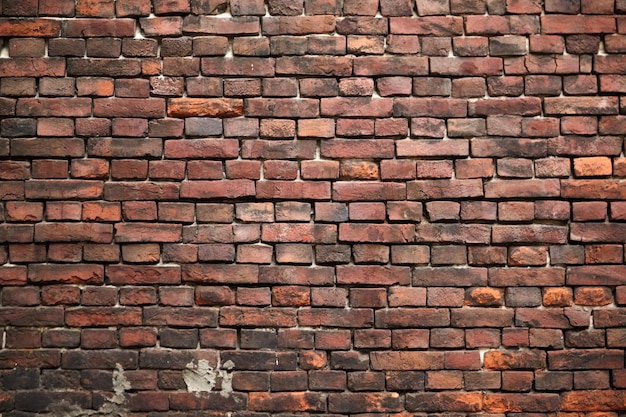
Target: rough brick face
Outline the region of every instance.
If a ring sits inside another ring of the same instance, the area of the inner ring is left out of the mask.
[[[132,417],[252,417],[300,415],[431,416],[617,417],[626,411],[626,264],[624,254],[626,239],[626,0],[5,0],[0,5],[0,185],[0,414],[11,416],[118,415]]]

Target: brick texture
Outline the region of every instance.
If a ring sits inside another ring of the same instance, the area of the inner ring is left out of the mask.
[[[3,0],[0,7],[0,416],[255,417],[303,415],[381,417],[424,416],[619,417],[626,413],[626,142],[626,0]]]

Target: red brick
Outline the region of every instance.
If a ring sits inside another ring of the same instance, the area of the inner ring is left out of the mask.
[[[258,280],[258,267],[253,265],[208,265],[184,265],[182,268],[182,275],[183,281],[196,282],[229,283],[256,283]]]
[[[467,77],[469,78],[457,79],[453,80],[452,87],[452,97],[483,97],[486,92],[485,80],[479,77]]]
[[[377,351],[371,352],[370,357],[372,369],[379,370],[418,370],[439,369],[443,368],[444,357],[443,352],[395,351]]]
[[[451,178],[453,174],[453,169],[451,161],[418,161],[416,166],[417,172],[417,178]]]
[[[221,308],[219,321],[221,326],[235,326],[244,324],[249,325],[265,327],[288,327],[295,326],[296,322],[295,310],[288,308],[269,308],[262,311],[256,309],[252,307],[237,307],[231,306]]]
[[[513,316],[510,311],[504,311],[499,309],[489,308],[473,308],[468,310],[463,309],[464,313],[460,313],[460,309],[456,309],[452,310],[451,319],[452,326],[465,328],[472,327],[505,327],[511,325],[513,321]]]
[[[581,98],[565,97],[563,98],[548,98],[544,99],[544,106],[546,114],[565,115],[574,115],[578,114],[587,115],[616,114],[618,110],[617,98],[613,97],[606,97],[602,98],[594,97]]]
[[[7,18],[0,19],[0,35],[4,37],[50,37],[50,38],[59,36],[61,32],[61,26],[60,21],[45,19],[39,19],[19,20]]]
[[[327,158],[348,159],[387,158],[393,156],[393,141],[384,139],[371,140],[369,139],[334,139],[321,142],[321,156]]]
[[[421,54],[429,56],[448,56],[451,51],[451,42],[450,38],[446,37],[427,37],[423,39],[421,47]]]
[[[13,222],[37,222],[43,220],[43,207],[42,203],[30,202],[7,202],[5,205],[5,209],[6,221]]]
[[[623,391],[613,391],[609,390],[605,391],[600,391],[588,390],[586,391],[578,391],[569,393],[564,395],[561,401],[561,409],[568,411],[610,411],[623,408],[624,398]]]
[[[565,45],[563,37],[555,35],[532,35],[529,37],[530,49],[530,53],[552,53],[559,54],[563,53]]]
[[[27,282],[27,271],[25,266],[17,266],[13,267],[4,267],[0,268],[0,281],[4,286],[15,285],[25,285]]]
[[[485,196],[491,198],[497,197],[501,198],[506,197],[554,197],[558,197],[560,193],[558,180],[546,179],[548,180],[504,180],[497,182],[491,182],[485,185]]]
[[[563,136],[556,138],[551,138],[548,142],[550,153],[560,155],[588,156],[605,155],[618,155],[621,148],[621,140],[614,136],[601,136],[596,139],[590,139],[586,137],[574,136]],[[593,151],[588,151],[591,146]],[[585,151],[582,150],[584,146]]]
[[[534,412],[543,412],[554,411],[559,408],[559,396],[556,394],[487,394],[484,399],[484,410],[492,412],[513,412],[521,410],[531,410]]]
[[[25,193],[25,187],[23,181],[4,181],[0,186],[0,195],[3,199],[8,200],[20,200],[24,199]]]
[[[274,76],[274,67],[267,59],[243,57],[236,57],[226,61],[218,58],[202,58],[201,63],[201,71],[203,75],[214,76],[218,75],[237,76]]]
[[[488,91],[491,96],[517,96],[521,95],[524,89],[523,77],[509,76],[503,77],[489,77],[487,80],[487,85]]]
[[[346,15],[357,15],[374,16],[378,9],[378,3],[374,0],[348,0],[344,2],[343,10]]]
[[[625,119],[623,116],[605,116],[600,118],[599,128],[599,132],[603,134],[616,134],[620,129],[624,127]]]
[[[541,266],[546,264],[547,255],[547,251],[545,247],[518,247],[514,248],[511,248],[509,252],[509,266]]]
[[[99,77],[81,77],[76,80],[76,87],[79,96],[99,96],[103,97],[112,96],[114,91],[114,83],[111,78]]]
[[[75,305],[79,304],[80,298],[80,287],[69,285],[53,285],[49,286],[43,287],[42,292],[42,305],[58,305],[60,304]]]
[[[525,347],[529,346],[529,333],[528,329],[504,329],[502,336],[502,344],[507,347]],[[516,304],[510,303],[512,305]]]
[[[379,173],[378,165],[374,162],[360,161],[344,161],[340,162],[339,175],[340,180],[374,180],[378,179]]]
[[[83,284],[102,284],[104,279],[104,274],[103,267],[96,265],[58,265],[34,264],[29,266],[28,279],[31,282],[56,283]]]
[[[547,34],[568,34],[591,33],[612,33],[615,29],[615,18],[608,16],[586,16],[580,15],[575,17],[569,16],[547,15],[541,17],[541,24],[543,32]]]
[[[276,287],[272,289],[272,305],[276,306],[293,307],[297,307],[310,305],[310,291],[307,287],[293,286],[282,286],[280,287]]]
[[[23,180],[28,179],[29,175],[29,171],[30,165],[28,162],[18,161],[0,161],[0,167],[2,168],[2,172],[0,172],[0,177],[4,180]],[[52,161],[33,161],[33,165],[37,162],[48,162],[52,166]]]
[[[37,99],[31,98],[22,98],[18,100],[16,108],[16,115],[27,115],[31,117],[84,117],[91,115],[91,100],[87,98],[41,98]]]
[[[37,224],[35,227],[35,240],[40,242],[53,241],[71,242],[74,241],[84,241],[102,243],[109,243],[112,239],[112,229],[111,225],[95,223],[48,223],[46,224]]]
[[[330,193],[329,184],[324,182],[298,182],[294,183],[286,181],[276,180],[269,180],[257,183],[257,198],[276,198],[283,199],[302,198],[319,199],[325,199],[329,197]]]
[[[153,241],[160,242],[176,242],[180,240],[181,234],[181,229],[180,225],[174,224],[162,224],[140,223],[119,223],[115,225],[116,240],[119,242],[149,242]]]
[[[431,16],[415,18],[411,17],[392,17],[390,20],[390,31],[394,34],[408,34],[419,35],[442,36],[461,35],[463,30],[463,23],[461,18],[448,16]]]
[[[430,58],[431,68],[431,73],[438,75],[458,76],[493,75],[497,75],[502,74],[502,62],[500,58],[449,58]]]
[[[393,76],[398,75],[413,76],[426,75],[427,63],[425,59],[420,57],[416,58],[398,56],[394,57],[359,57],[354,60],[354,71],[355,75],[369,76],[374,75],[384,75]],[[409,95],[411,82],[402,88],[403,95]],[[399,71],[398,66],[402,67],[405,66],[411,68],[409,71]]]
[[[617,187],[617,182],[610,180],[580,180],[576,181],[567,181],[562,185],[563,189],[563,197],[574,197],[581,196],[583,192],[586,192],[587,198],[602,199],[615,198],[620,199],[620,191]]]
[[[165,113],[165,101],[159,98],[145,99],[137,99],[129,98],[123,99],[119,98],[117,99],[110,98],[106,99],[94,99],[94,115],[105,117],[123,117],[129,114],[133,114],[140,117],[155,118],[163,117]]]
[[[418,77],[413,79],[413,95],[421,97],[428,96],[449,96],[451,93],[451,86],[452,84],[450,79],[441,77]]]
[[[76,119],[75,124],[75,132],[77,136],[109,136],[111,133],[111,121],[107,119],[97,118],[91,118],[87,119]]]
[[[453,50],[457,56],[486,56],[488,52],[488,42],[487,38],[479,37],[455,37],[452,39],[453,43]]]
[[[525,35],[538,33],[540,24],[538,16],[519,15],[505,16],[492,16],[468,16],[466,22],[466,33],[472,35],[497,35],[516,34]]]
[[[613,301],[611,292],[609,288],[605,287],[577,287],[574,292],[574,302],[579,305],[601,306],[611,304]]]
[[[411,136],[416,137],[444,138],[445,130],[445,124],[444,120],[432,118],[411,118]]]
[[[485,367],[489,369],[496,369],[500,370],[505,369],[534,369],[546,367],[546,353],[539,351],[530,351],[522,353],[518,353],[503,351],[493,351],[485,353]]]
[[[407,184],[407,199],[423,199],[460,198],[475,197],[479,197],[483,195],[483,188],[480,180],[475,180],[471,179],[465,180],[452,180],[443,179],[439,180],[424,180],[412,181]]]
[[[607,212],[607,206],[606,202],[574,202],[572,205],[572,219],[576,221],[603,220],[605,219]]]
[[[80,202],[48,202],[46,206],[46,217],[49,221],[68,220],[80,220],[81,218],[82,207]]]
[[[5,136],[10,137],[30,136],[36,133],[36,120],[32,119],[7,119],[2,122],[1,127],[2,131]],[[25,92],[16,92],[19,94],[23,94]],[[4,90],[0,85],[0,91]],[[7,92],[4,94],[11,94],[11,92]],[[13,107],[13,103],[11,103],[11,107]],[[13,111],[11,108],[11,114]],[[4,85],[6,86],[6,82]]]
[[[135,21],[132,19],[102,19],[80,18],[65,22],[63,29],[63,35],[70,38],[75,37],[130,37],[134,36],[135,28]]]
[[[424,348],[428,347],[429,339],[429,329],[400,329],[398,330],[392,330],[392,347],[395,349],[405,349]],[[415,381],[406,385],[416,385],[422,388],[424,387],[423,375],[422,378]],[[407,371],[411,373],[403,375],[422,375],[424,374],[416,371]],[[399,389],[404,389],[404,384],[403,386]],[[393,375],[394,371],[389,374]]]
[[[416,234],[415,241],[420,242],[462,243],[489,243],[490,227],[481,225],[477,225],[473,227],[466,227],[466,225],[446,224],[424,224],[416,226]]]
[[[476,287],[478,288],[473,288],[468,291],[467,290],[465,304],[476,306],[497,306],[502,305],[502,292],[496,289],[491,288],[487,287]]]
[[[193,181],[183,182],[181,185],[180,196],[184,198],[197,198],[226,197],[234,197],[250,195],[254,195],[254,184],[249,180],[223,180],[221,181]]]
[[[493,176],[494,172],[494,167],[491,159],[476,158],[469,160],[455,160],[455,171],[457,178],[462,179],[480,178],[483,177],[488,178]]]
[[[623,92],[624,88],[624,79],[625,79],[624,75],[602,75],[599,77],[600,81],[600,91],[605,92]]]
[[[338,282],[348,284],[384,285],[405,284],[409,282],[409,272],[407,267],[390,267],[368,266],[339,266],[337,269],[337,278]]]
[[[312,137],[330,138],[334,136],[335,130],[335,122],[331,119],[302,119],[298,121],[297,133],[299,137],[307,138]]]
[[[413,97],[408,98],[402,97],[394,99],[393,113],[394,117],[420,117],[424,116],[429,117],[465,117],[467,114],[467,101],[463,99],[455,99],[433,98],[426,99],[421,97],[417,98]],[[417,88],[414,83],[414,90]]]
[[[58,2],[50,0],[39,0],[39,15],[64,16],[74,16],[75,5],[74,1],[69,0],[65,0]]]
[[[533,203],[529,202],[503,202],[498,204],[498,216],[499,220],[504,221],[517,221],[528,222],[533,220],[534,216],[534,207]]]
[[[506,250],[503,250],[503,248],[493,247],[489,248],[471,247],[468,250],[468,256],[469,264],[478,266],[483,265],[502,265],[506,263]]]
[[[317,221],[324,222],[333,222],[348,221],[348,212],[347,205],[342,203],[315,203],[315,217]]]
[[[532,118],[534,119],[522,119],[522,135],[530,137],[552,137],[557,135],[559,131],[559,120],[555,118],[550,118],[538,119]]]
[[[45,53],[45,39],[32,38],[30,39],[9,39],[9,55],[12,57],[43,57]],[[46,89],[48,83],[53,83],[57,80],[42,79],[42,84],[43,88],[39,87],[44,94],[48,95],[47,88]],[[67,80],[64,80],[59,83],[68,84]]]
[[[613,350],[607,349],[601,354],[596,350],[579,350],[575,352],[576,357],[570,352],[561,351],[557,352],[551,352],[548,357],[548,361],[549,369],[561,370],[564,369],[615,369],[620,367],[620,359],[623,359],[623,352],[618,350]]]
[[[217,311],[214,309],[202,307],[187,308],[173,307],[150,306],[143,309],[144,318],[143,323],[147,325],[164,325],[188,327],[216,327],[217,323]]]
[[[325,412],[326,406],[322,399],[321,394],[310,392],[270,393],[255,392],[249,394],[249,406],[251,410],[258,411],[283,412]]]
[[[293,141],[279,140],[271,140],[267,141],[258,139],[254,141],[245,141],[242,145],[241,153],[243,158],[283,159],[313,159],[315,152],[315,142],[308,140]]]
[[[344,55],[346,52],[346,40],[344,36],[329,37],[327,36],[310,36],[307,40],[307,51],[309,54],[320,55]]]
[[[469,115],[474,116],[485,116],[503,114],[518,114],[526,116],[530,116],[539,115],[541,111],[541,101],[539,98],[528,97],[524,98],[492,99],[480,99],[474,102],[469,102]],[[550,98],[546,98],[545,101],[550,100]]]
[[[272,257],[272,247],[265,245],[240,245],[237,249],[237,254],[236,258],[237,262],[241,263],[262,264],[267,264],[271,263]]]
[[[108,279],[111,283],[121,285],[121,284],[130,285],[155,283],[157,282],[171,284],[180,283],[180,269],[176,267],[160,267],[138,266],[112,266],[107,267],[106,273]]]
[[[403,95],[410,95],[412,88],[412,80],[408,77],[403,77],[398,76],[394,77],[384,77],[380,78],[376,81],[376,85],[380,95],[384,97],[386,96]]]
[[[52,157],[80,157],[84,156],[85,149],[83,141],[77,138],[46,138],[44,139],[16,138],[11,140],[11,155],[15,156]],[[42,141],[45,141],[46,146],[45,153],[42,148]]]
[[[522,243],[536,243],[540,242],[551,243],[565,243],[567,232],[565,229],[559,226],[545,226],[536,225],[532,226],[493,226],[493,243],[513,242]]]
[[[339,162],[335,161],[303,161],[301,164],[301,174],[303,179],[337,179],[339,175]]]
[[[316,306],[341,307],[345,305],[347,300],[347,290],[342,288],[311,288],[311,305]]]

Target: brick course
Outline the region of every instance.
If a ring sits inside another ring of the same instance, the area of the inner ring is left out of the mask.
[[[8,416],[122,415],[131,417],[316,415],[494,415],[615,417],[626,410],[626,332],[626,167],[626,1],[620,0],[212,0],[7,0],[0,2],[0,337],[0,414]]]

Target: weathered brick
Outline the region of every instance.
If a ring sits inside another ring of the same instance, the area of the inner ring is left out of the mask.
[[[502,62],[500,58],[449,58],[430,58],[430,69],[431,73],[436,75],[471,76],[486,74],[487,75],[497,75],[502,74]]]
[[[401,97],[394,99],[393,112],[394,117],[465,117],[467,114],[467,101],[463,99],[423,98],[413,98],[415,97],[405,98]],[[416,88],[414,83],[414,89]]]
[[[624,43],[626,3],[622,0],[431,0],[412,3],[406,0],[156,0],[4,1],[0,5],[6,55],[0,64],[0,134],[0,222],[0,274],[6,346],[2,355],[0,409],[10,413],[65,413],[58,390],[87,414],[105,410],[120,363],[131,386],[126,403],[128,412],[158,416],[201,413],[419,413],[617,413],[623,408],[624,287],[624,140]],[[206,364],[216,393],[183,392]],[[230,384],[238,393],[223,397]]]
[[[298,318],[298,323],[303,326],[328,326],[332,324],[333,327],[371,327],[374,319],[372,309],[359,308],[361,309],[354,308],[350,310],[342,309],[316,308],[299,309]]]
[[[372,368],[378,370],[414,370],[443,369],[444,357],[443,352],[425,352],[413,351],[409,352],[395,351],[378,351],[370,353],[370,359],[372,364]]]
[[[614,31],[616,23],[614,17],[606,16],[588,16],[580,15],[575,17],[567,16],[567,24],[562,16],[554,15],[546,15],[541,17],[541,24],[543,32],[547,34],[602,33],[610,33]],[[575,27],[578,29],[573,29]]]

